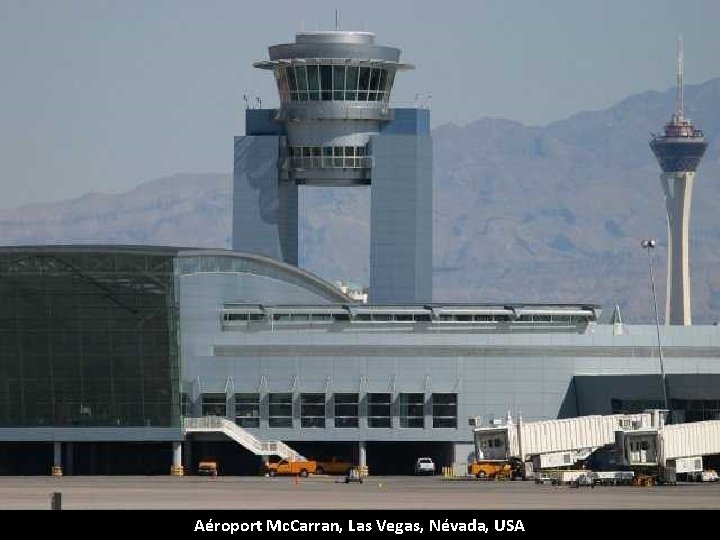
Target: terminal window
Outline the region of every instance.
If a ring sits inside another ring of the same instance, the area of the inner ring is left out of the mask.
[[[325,428],[325,393],[303,393],[300,395],[301,403],[301,427],[318,428]]]
[[[237,425],[247,428],[260,428],[260,393],[239,393],[235,395],[235,421]]]
[[[432,393],[433,428],[457,428],[457,394],[453,393]]]
[[[400,428],[424,428],[424,393],[400,393],[398,399],[399,406]]]
[[[368,425],[369,428],[391,428],[391,407],[392,395],[389,393],[367,393]]]
[[[180,397],[181,397],[181,412],[182,416],[187,417],[192,416],[191,403],[189,397],[187,393],[183,392]]]
[[[335,428],[358,428],[359,406],[359,394],[355,393],[338,393],[334,395],[334,402]]]
[[[222,393],[209,393],[202,395],[202,412],[203,416],[218,416],[225,417],[227,413],[226,402],[226,394]]]
[[[293,395],[290,393],[269,393],[269,428],[292,428],[292,401]]]

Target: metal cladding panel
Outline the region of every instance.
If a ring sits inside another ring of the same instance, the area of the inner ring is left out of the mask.
[[[280,136],[285,134],[285,126],[282,122],[277,122],[275,118],[278,112],[276,109],[246,109],[246,135],[251,136]]]
[[[17,442],[37,442],[46,441],[69,442],[120,442],[179,441],[183,439],[183,433],[180,427],[172,428],[134,427],[136,428],[116,427],[95,428],[91,427],[49,427],[43,428],[34,427],[30,428],[0,428],[0,441]]]
[[[278,136],[246,136],[235,138],[235,155],[233,181],[233,207],[232,211],[233,227],[232,245],[234,250],[244,252],[257,253],[281,260],[283,259],[281,240],[280,194],[278,188],[278,173],[277,164],[280,140]]]
[[[432,301],[432,141],[429,135],[380,135],[371,137],[372,152],[375,165],[372,175],[371,202],[370,291],[371,300],[376,303],[414,303]]]
[[[430,130],[430,109],[406,108],[397,108],[392,110],[394,116],[392,121],[381,124],[381,133],[384,135],[414,135],[429,134]]]
[[[376,135],[379,131],[379,126],[376,120],[330,121],[321,109],[317,109],[317,119],[309,119],[299,122],[289,122],[287,126],[287,145],[292,146],[363,146],[368,142],[370,135]],[[296,102],[303,104],[320,107],[323,102]]]
[[[356,43],[321,42],[311,43],[280,44],[269,47],[269,55],[271,60],[312,59],[316,58],[333,59],[354,59],[383,60],[391,62],[399,62],[401,51],[397,48],[372,44]]]
[[[681,457],[720,454],[720,420],[711,420],[684,424],[676,424],[664,426],[661,433],[664,457],[667,460]]]

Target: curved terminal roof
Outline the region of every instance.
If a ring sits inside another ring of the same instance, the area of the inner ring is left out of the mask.
[[[114,245],[45,245],[41,246],[0,246],[0,257],[11,255],[76,254],[118,254],[173,257],[178,261],[177,268],[180,275],[207,272],[250,272],[297,284],[315,290],[332,301],[342,303],[353,301],[331,283],[305,270],[263,255],[213,248],[193,248],[165,246]]]
[[[331,283],[303,269],[263,255],[219,249],[180,249],[176,255],[180,275],[196,272],[247,272],[258,274],[288,282],[313,290],[334,302],[352,302],[352,300]],[[200,267],[191,263],[192,259],[200,259]]]
[[[119,254],[172,257],[176,260],[175,271],[179,276],[203,273],[233,272],[256,274],[291,283],[316,292],[329,300],[330,304],[319,306],[271,306],[240,304],[227,304],[228,315],[246,313],[249,309],[275,313],[340,315],[342,320],[400,321],[491,322],[567,322],[571,320],[598,321],[602,307],[595,304],[438,304],[405,305],[401,306],[357,304],[331,283],[305,270],[263,255],[213,248],[198,248],[162,246],[116,245],[44,245],[40,246],[0,246],[0,257],[16,255],[40,255],[75,254],[106,255]]]

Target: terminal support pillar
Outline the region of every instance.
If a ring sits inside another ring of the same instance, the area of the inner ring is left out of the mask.
[[[52,476],[63,476],[62,467],[62,443],[56,440],[53,444],[53,459]]]
[[[173,441],[173,463],[171,469],[171,476],[183,476],[184,472],[182,464],[182,441]]]
[[[362,467],[367,467],[366,445],[366,441],[360,441],[358,442],[359,454],[359,466]]]

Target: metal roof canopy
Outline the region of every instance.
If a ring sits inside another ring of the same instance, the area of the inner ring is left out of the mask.
[[[295,305],[271,305],[244,303],[233,304],[228,302],[223,308],[223,313],[283,314],[290,315],[297,314],[310,315],[314,314],[331,315],[347,315],[354,318],[360,315],[426,315],[436,319],[442,315],[459,316],[507,316],[512,319],[516,319],[522,316],[568,316],[585,317],[592,320],[597,319],[599,312],[599,308],[595,306],[573,305],[529,305],[525,307],[521,305],[502,306],[494,305],[386,305],[360,304]]]
[[[432,312],[423,306],[392,306],[365,304],[348,306],[349,310],[354,314],[402,314],[406,315],[409,314],[430,315]]]

